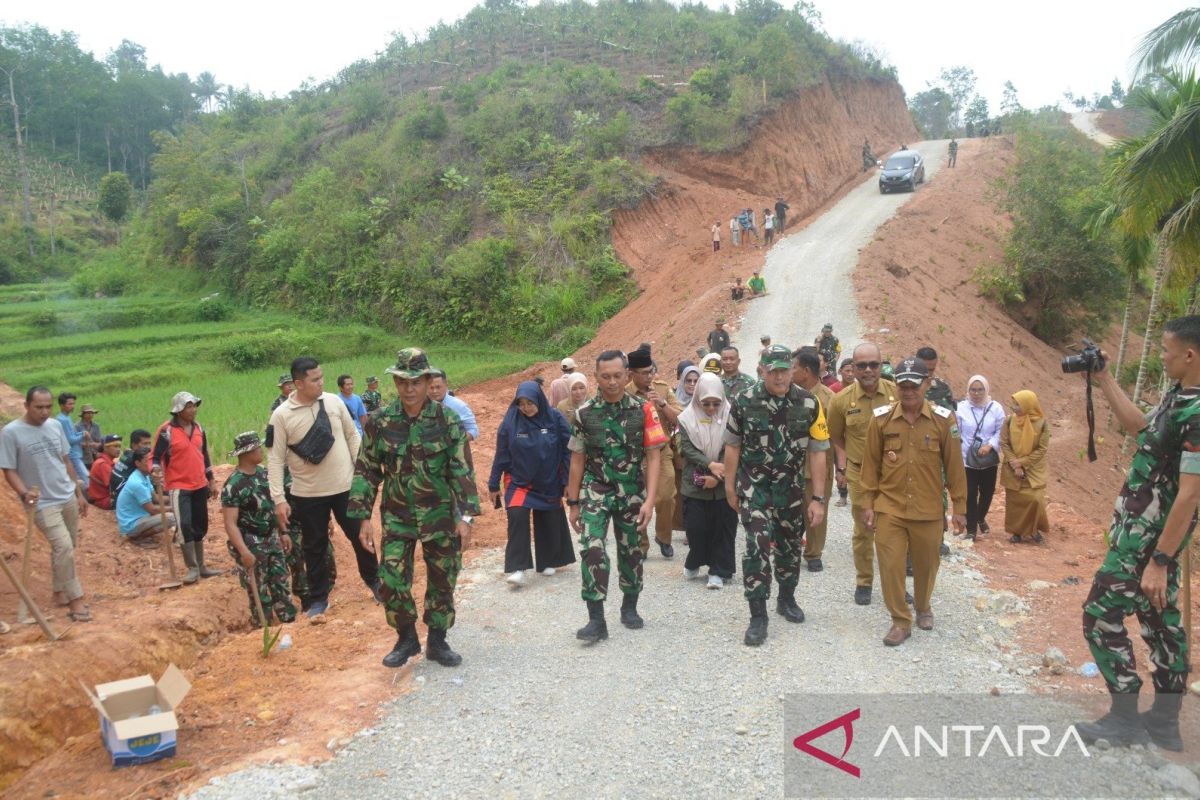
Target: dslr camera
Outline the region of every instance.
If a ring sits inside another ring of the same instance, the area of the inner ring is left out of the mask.
[[[1091,373],[1099,372],[1105,369],[1106,363],[1098,346],[1088,338],[1082,340],[1084,346],[1078,354],[1062,357],[1061,366],[1063,373],[1078,373],[1082,372]]]

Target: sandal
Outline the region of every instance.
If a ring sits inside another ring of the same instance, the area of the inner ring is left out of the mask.
[[[1009,543],[1021,543],[1021,537],[1015,534],[1010,536]]]
[[[1033,542],[1037,544],[1042,544],[1044,540],[1043,534],[1040,532],[1036,532],[1032,538]]]
[[[74,611],[68,611],[67,615],[73,622],[88,622],[92,621],[92,615],[89,608],[85,606],[83,610],[78,612]]]

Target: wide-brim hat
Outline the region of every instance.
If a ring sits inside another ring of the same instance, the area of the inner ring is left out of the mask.
[[[366,378],[366,382],[368,385],[378,383],[378,377],[373,375]]]
[[[186,391],[181,391],[174,395],[171,406],[171,413],[174,414],[181,412],[189,402],[194,404],[197,408],[202,404],[202,399]]]
[[[88,413],[97,414],[98,410],[93,405],[89,404],[84,404],[80,410],[80,415]]]
[[[783,345],[776,344],[766,349],[760,357],[760,365],[767,370],[782,369],[788,369],[792,368],[792,354],[791,349]]]
[[[289,374],[283,374],[279,376],[277,387],[282,387],[289,383],[294,383],[293,377]]]
[[[244,453],[250,452],[261,447],[262,443],[257,431],[248,431],[242,433],[235,437],[234,442],[234,449],[228,454],[232,457],[236,457]]]
[[[414,379],[431,374],[430,363],[426,352],[419,348],[406,348],[398,351],[396,365],[386,368],[386,373],[405,379]]]

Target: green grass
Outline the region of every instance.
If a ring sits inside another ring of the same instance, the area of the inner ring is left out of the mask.
[[[71,298],[60,284],[34,287],[0,287],[0,380],[20,391],[41,383],[56,393],[69,390],[99,409],[97,421],[105,433],[116,432],[127,438],[133,428],[153,429],[167,418],[171,396],[184,389],[203,398],[198,418],[208,432],[214,461],[223,462],[236,433],[265,427],[279,374],[285,372],[293,354],[250,369],[235,371],[225,356],[230,342],[279,331],[315,342],[313,351],[322,361],[327,391],[337,392],[335,378],[342,373],[353,374],[358,392],[365,390],[366,375],[379,374],[385,399],[392,393],[384,369],[394,362],[396,350],[408,346],[424,346],[434,364],[446,370],[453,388],[521,370],[547,356],[537,351],[515,351],[459,342],[426,343],[361,325],[311,324],[298,329],[295,318],[273,312],[237,312],[233,318],[222,322],[171,321],[153,310],[161,305],[180,308],[195,306],[193,299],[136,297],[95,300]],[[82,318],[128,322],[129,313],[145,312],[145,324],[71,332],[70,320]],[[32,315],[53,310],[58,321],[51,330],[29,323]]]

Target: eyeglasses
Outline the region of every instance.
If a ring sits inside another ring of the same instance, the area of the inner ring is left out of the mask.
[[[859,361],[854,363],[855,367],[861,370],[866,370],[868,369],[875,370],[879,369],[881,365],[881,361]]]
[[[972,387],[968,389],[970,394],[984,394],[986,390],[982,387]]]

